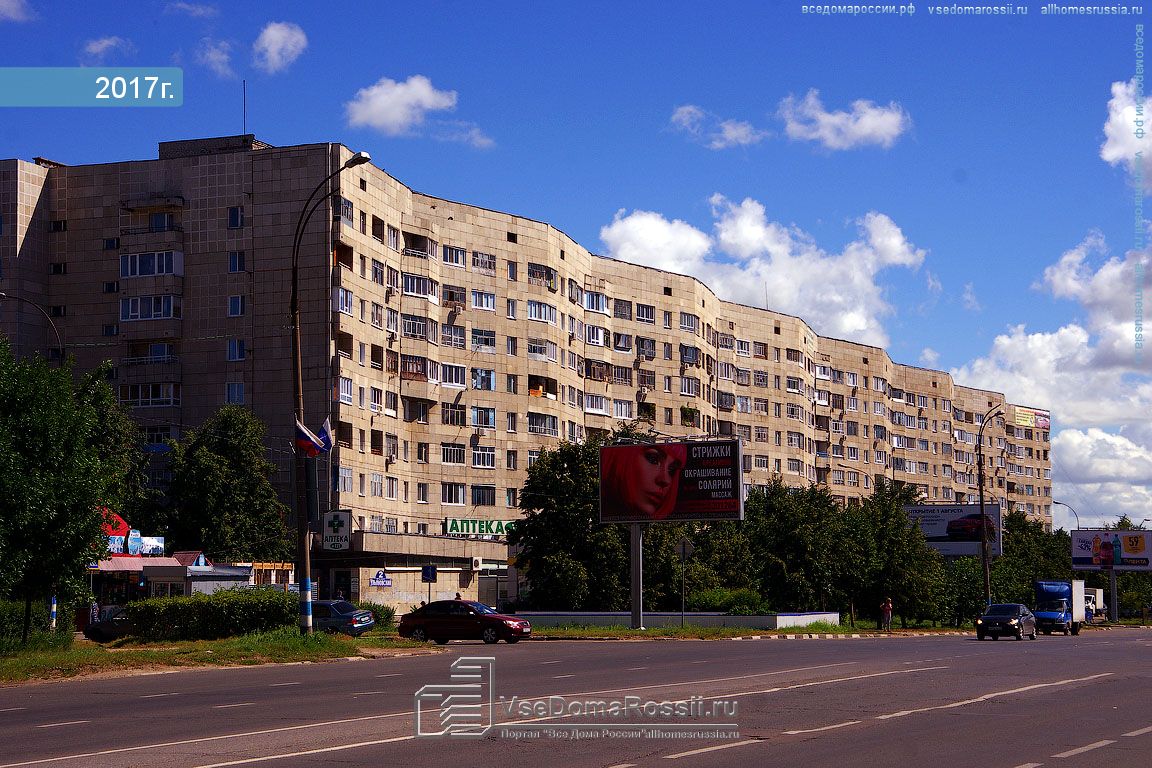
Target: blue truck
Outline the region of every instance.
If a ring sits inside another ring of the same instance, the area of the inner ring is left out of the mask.
[[[1078,635],[1081,627],[1085,620],[1085,589],[1083,580],[1067,581],[1038,581],[1034,583],[1036,601],[1035,612],[1037,629],[1047,635],[1060,631],[1065,635]]]

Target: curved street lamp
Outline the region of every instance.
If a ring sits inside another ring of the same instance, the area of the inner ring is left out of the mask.
[[[990,567],[987,522],[984,506],[984,478],[983,443],[982,437],[985,426],[997,416],[1003,413],[999,405],[985,415],[978,430],[977,443],[978,481],[979,509],[981,521],[981,553],[983,576],[984,595],[986,605],[991,603],[990,582]]]
[[[4,292],[0,292],[0,299],[11,299],[28,304],[34,307],[45,317],[55,336],[57,341],[57,348],[60,350],[61,358],[64,354],[64,346],[61,336],[57,327],[49,313],[38,303],[29,299]]]
[[[1069,505],[1065,503],[1053,500],[1055,501],[1051,502],[1055,505],[1063,506],[1070,510],[1074,516],[1076,521],[1076,528],[1078,531],[1081,527],[1077,512]]]
[[[370,154],[359,151],[316,185],[302,207],[295,229],[292,247],[290,308],[292,332],[293,379],[296,421],[304,425],[304,408],[299,301],[299,251],[307,222],[315,211],[335,190],[316,199],[317,195],[326,184],[344,170],[370,162]],[[298,493],[294,495],[297,522],[300,607],[300,630],[302,634],[312,634],[312,594],[310,552],[310,521],[318,517],[319,505],[315,456],[306,456],[302,458],[306,501],[304,514],[300,508]],[[298,458],[295,467],[297,481],[293,487],[298,489],[302,461]]]

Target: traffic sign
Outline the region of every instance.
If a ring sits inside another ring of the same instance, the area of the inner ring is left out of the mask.
[[[437,566],[433,565],[426,565],[422,567],[421,576],[422,583],[436,583],[437,579]]]
[[[685,536],[677,545],[677,550],[681,560],[684,561],[694,553],[694,546]]]

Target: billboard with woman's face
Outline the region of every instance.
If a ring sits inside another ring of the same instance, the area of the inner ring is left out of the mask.
[[[606,523],[702,520],[743,520],[743,501],[740,444],[738,440],[711,441],[618,445],[602,447],[600,457],[600,500],[601,522]]]

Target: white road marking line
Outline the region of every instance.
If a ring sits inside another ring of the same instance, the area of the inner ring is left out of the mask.
[[[1064,752],[1052,755],[1053,758],[1065,758],[1075,756],[1099,748],[1116,743],[1115,740],[1103,740],[1081,747]]]
[[[1151,726],[1140,729],[1122,734],[1122,736],[1127,737],[1132,737],[1141,736],[1152,732],[1152,726]]]
[[[666,759],[677,759],[715,751],[759,743],[757,740],[747,740],[743,741],[736,741],[714,746],[697,749],[663,756]]]
[[[635,768],[636,764],[625,763],[623,764],[619,764],[608,767],[610,768]]]
[[[0,709],[0,712],[6,712],[19,711],[26,710],[26,707],[12,707],[10,708]]]
[[[564,675],[555,676],[551,679],[562,679],[571,678],[577,676],[574,674],[566,674]]]
[[[177,692],[171,692],[169,693],[161,693],[157,694],[141,695],[140,698],[145,699],[167,697],[181,695]]]
[[[807,682],[761,690],[731,693],[704,697],[696,697],[697,700],[727,699],[742,696],[765,694],[787,691],[822,685],[895,675],[926,671],[932,671],[950,668],[946,666],[937,666],[903,670],[896,670],[885,672],[866,674],[855,676]]]
[[[76,721],[69,721],[46,724],[34,726],[38,728],[48,728],[71,725],[78,724],[82,724],[92,722],[89,720],[78,720]]]
[[[284,682],[282,683],[270,684],[269,687],[280,687],[301,685],[301,682]]]
[[[1026,763],[1014,767],[1017,768],[1039,768],[1044,764],[1040,763]]]
[[[414,710],[346,718],[228,734],[107,749],[4,764],[0,764],[0,768],[15,768],[139,751],[287,732],[355,723],[398,717],[414,716]],[[857,662],[839,662],[827,664],[787,669],[731,677],[684,681],[671,683],[635,686],[620,688],[568,693],[567,696],[581,696],[701,684],[745,679],[859,664]],[[541,696],[521,701],[545,700],[549,696]]]
[[[905,716],[918,713],[954,708],[976,703],[981,703],[999,697],[1045,688],[1066,685],[1078,682],[1083,682],[1109,676],[1115,673],[1108,672],[1079,678],[1074,678],[1047,683],[1040,683],[1009,690],[990,693],[971,699],[958,701],[947,704],[902,711],[876,716],[876,718],[881,720]]]
[[[378,678],[386,678],[399,676],[403,676],[404,673],[390,673],[386,674],[375,675]]]
[[[786,735],[794,735],[810,733],[814,733],[836,729],[857,724],[862,721],[855,720],[826,726],[818,728],[790,730],[782,732]]]
[[[637,667],[629,668],[628,667],[626,671],[635,671],[646,670],[649,668],[645,666],[640,666],[642,667]]]
[[[377,695],[381,694],[392,693],[392,691],[386,691],[381,690],[377,691],[361,691],[352,693],[353,696],[368,695]]]
[[[267,761],[339,751],[402,741],[412,740],[416,736],[404,736],[385,739],[354,743],[310,750],[278,754],[196,766],[195,768],[224,768],[231,766],[243,765]]]
[[[540,662],[541,665],[545,665],[558,664],[563,662],[559,660],[553,660],[555,661],[550,661]]]
[[[256,704],[256,702],[244,702],[242,703],[237,703],[221,705],[216,705],[212,708],[224,709],[222,708],[231,708],[248,706],[252,706]]]
[[[710,663],[711,660],[697,660],[699,661],[695,661],[689,662],[692,664],[701,664]]]

